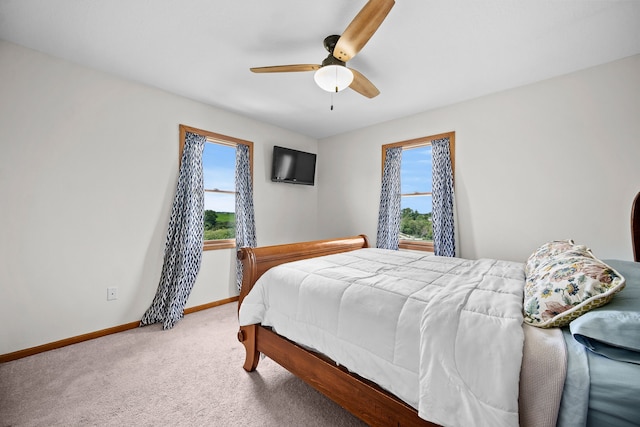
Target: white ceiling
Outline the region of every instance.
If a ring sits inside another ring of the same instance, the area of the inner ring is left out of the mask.
[[[130,79],[246,116],[286,128],[318,139],[582,69],[640,53],[640,0],[398,0],[374,36],[348,65],[364,74],[382,93],[370,100],[349,89],[333,95],[334,110],[330,111],[331,95],[315,86],[312,72],[267,74],[251,74],[249,67],[321,62],[327,55],[322,43],[327,34],[340,34],[367,1],[363,0],[55,0],[0,0],[0,38],[77,63]]]

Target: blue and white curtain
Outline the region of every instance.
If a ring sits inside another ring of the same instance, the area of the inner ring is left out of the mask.
[[[451,160],[449,138],[440,139],[432,141],[432,177],[433,181],[432,194],[432,215],[434,239],[434,251],[435,255],[452,257],[455,256],[454,221],[454,213],[453,209],[454,199],[453,174]]]
[[[184,316],[184,308],[194,284],[201,265],[203,242],[203,226],[204,198],[202,156],[206,137],[187,132],[185,140],[176,192],[169,223],[164,255],[164,262],[159,285],[152,304],[142,317],[140,326],[163,322],[163,329],[170,329]]]
[[[235,176],[236,188],[235,208],[236,214],[236,248],[249,247],[256,247],[256,236],[253,199],[252,183],[250,167],[250,163],[249,146],[242,144],[238,144],[236,151],[236,178]],[[238,291],[240,290],[242,282],[242,264],[240,260],[236,260],[236,278]]]
[[[377,234],[377,248],[397,250],[399,246],[399,236],[401,216],[401,184],[400,171],[402,155],[402,147],[393,147],[387,149],[383,172]]]

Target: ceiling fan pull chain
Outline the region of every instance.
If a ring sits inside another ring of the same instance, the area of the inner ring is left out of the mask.
[[[333,103],[333,94],[332,92],[330,93],[331,99],[331,104],[330,109],[332,112],[334,108]]]

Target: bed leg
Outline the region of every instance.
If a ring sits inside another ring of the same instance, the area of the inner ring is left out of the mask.
[[[246,371],[251,372],[255,370],[259,361],[259,353],[257,349],[257,329],[258,325],[249,325],[241,327],[238,333],[238,340],[245,346],[246,354],[246,358],[243,367]]]

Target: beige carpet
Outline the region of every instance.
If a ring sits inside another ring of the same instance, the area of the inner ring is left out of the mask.
[[[237,325],[236,304],[232,303],[188,315],[171,330],[162,332],[160,325],[147,326],[70,346],[6,363],[0,365],[0,426],[275,426],[365,426],[360,421],[270,360],[263,358],[254,374],[243,371],[244,349],[236,339]]]

